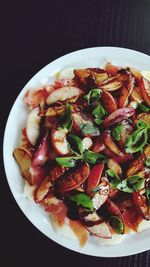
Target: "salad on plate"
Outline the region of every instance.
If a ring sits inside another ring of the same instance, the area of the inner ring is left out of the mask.
[[[146,71],[139,71],[131,67],[119,67],[108,63],[102,68],[64,69],[56,74],[54,83],[35,89],[29,89],[25,94],[23,100],[29,111],[25,126],[22,130],[19,145],[13,152],[14,157],[20,167],[22,175],[25,180],[25,195],[45,209],[49,213],[55,230],[59,233],[67,231],[78,238],[81,246],[86,244],[90,235],[98,239],[104,244],[113,244],[121,241],[123,237],[131,232],[139,232],[150,227],[150,125],[150,74]]]

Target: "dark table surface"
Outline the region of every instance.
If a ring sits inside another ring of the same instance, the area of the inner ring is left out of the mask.
[[[44,66],[55,59],[69,52],[87,47],[102,46],[119,46],[134,49],[146,53],[150,55],[150,0],[125,0],[103,0],[57,1],[15,1],[5,1],[1,7],[1,23],[2,28],[0,46],[1,44],[1,76],[2,80],[1,87],[1,115],[3,131],[11,107],[19,92],[30,78],[39,70]],[[17,205],[9,189],[2,163],[1,169],[0,204],[1,215],[0,224],[1,233],[0,266],[22,266],[42,266],[49,265],[62,266],[71,265],[75,266],[82,264],[87,267],[98,266],[119,266],[146,267],[150,266],[150,254],[148,251],[137,255],[119,258],[99,258],[82,255],[66,249],[55,243],[46,237],[33,226],[23,214]],[[1,129],[1,142],[3,138],[3,132]]]

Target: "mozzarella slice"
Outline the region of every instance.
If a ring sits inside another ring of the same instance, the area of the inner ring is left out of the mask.
[[[150,81],[150,71],[142,71],[141,73],[143,77],[149,81]]]

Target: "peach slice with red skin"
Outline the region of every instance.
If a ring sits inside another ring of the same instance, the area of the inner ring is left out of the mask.
[[[109,169],[113,170],[116,174],[120,176],[121,174],[122,176],[122,168],[121,167],[115,159],[111,159],[111,158],[107,160],[107,164]]]
[[[120,69],[121,68],[110,63],[107,63],[105,66],[105,70],[109,76],[110,75],[113,76],[117,74],[117,73]]]
[[[110,130],[105,130],[102,135],[103,141],[107,148],[113,152],[117,155],[119,156],[123,156],[123,152],[121,151],[120,150],[115,143],[111,135],[111,134]]]
[[[130,95],[131,95],[134,85],[135,79],[136,78],[132,77],[127,81],[126,81],[121,89],[121,93],[119,99],[119,107],[122,108],[126,107],[128,104],[128,100]]]
[[[91,150],[96,153],[99,153],[103,151],[106,147],[103,142],[101,137],[99,137],[101,136],[97,137],[94,139],[94,143],[92,149]]]
[[[102,94],[102,102],[104,107],[106,111],[110,114],[115,111],[117,110],[117,106],[116,102],[114,98],[109,92],[105,91],[103,91]]]
[[[30,111],[30,112],[27,119],[26,130],[27,137],[30,143],[34,146],[36,143],[39,137],[40,133],[40,129],[41,117],[39,115],[39,111],[40,113],[39,107],[37,107]]]
[[[27,149],[19,147],[14,150],[13,155],[21,170],[23,177],[27,180],[30,185],[32,185],[31,175],[29,171],[31,166],[32,155],[31,154]]]
[[[90,173],[90,168],[88,164],[86,163],[82,163],[79,167],[74,170],[71,170],[65,175],[59,179],[57,184],[56,187],[58,191],[59,192],[63,193],[68,192],[79,187],[88,177]]]
[[[120,123],[122,120],[127,119],[135,114],[135,110],[132,108],[121,108],[115,111],[107,117],[104,120],[102,124],[102,127],[105,129],[115,125],[118,123]]]
[[[140,81],[140,84],[142,95],[144,99],[144,100],[149,107],[150,107],[150,81],[149,81],[143,77]]]
[[[99,184],[102,173],[104,168],[104,164],[103,163],[99,163],[99,164],[94,166],[90,171],[90,173],[88,177],[87,182],[86,192],[89,194],[91,193],[93,189],[95,189],[98,184]]]
[[[33,157],[32,164],[32,166],[38,166],[42,165],[46,162],[49,150],[49,132],[47,132],[43,138],[40,144]]]
[[[63,130],[63,128],[59,129],[54,128],[52,131],[51,135],[51,139],[52,145],[55,151],[60,155],[65,155],[69,154],[70,150],[69,152],[68,144],[66,136],[68,132],[68,130],[64,128]]]
[[[67,86],[57,89],[50,94],[49,93],[49,97],[48,95],[46,102],[48,106],[49,105],[60,102],[65,102],[65,101],[69,102],[72,99],[76,97],[78,97],[83,94],[83,91],[77,87],[71,86]]]
[[[35,195],[35,202],[39,202],[43,200],[46,195],[48,194],[49,190],[65,172],[68,168],[66,168],[62,166],[57,165],[55,166],[50,170],[48,174],[42,182],[38,189],[36,190]]]

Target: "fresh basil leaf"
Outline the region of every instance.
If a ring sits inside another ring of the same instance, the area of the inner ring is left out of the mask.
[[[81,124],[80,126],[82,133],[82,134],[87,135],[92,135],[96,136],[100,135],[100,133],[99,129],[92,124]]]
[[[141,110],[145,112],[149,112],[150,110],[150,108],[144,104],[142,103],[141,102],[138,106]]]
[[[67,103],[66,105],[66,109],[65,110],[61,116],[59,120],[58,127],[59,128],[65,128],[69,131],[71,130],[72,126],[72,110],[71,105]]]
[[[148,124],[145,122],[141,120],[138,120],[137,123],[137,128],[140,129],[149,128]]]
[[[69,149],[75,154],[83,154],[83,144],[81,138],[75,135],[71,134],[70,133],[67,137],[67,141],[69,142]]]
[[[102,92],[100,89],[96,88],[97,89],[93,89],[86,95],[84,97],[87,101],[89,105],[94,103],[94,102],[99,100],[101,96],[101,92]]]
[[[148,128],[144,128],[144,129],[142,128],[143,126],[142,127],[133,132],[129,137],[125,145],[125,149],[127,153],[135,153],[142,150],[147,143],[148,137]]]
[[[106,161],[106,157],[103,155],[99,153],[95,153],[89,150],[85,150],[83,154],[83,160],[90,164],[94,165],[97,164],[102,161],[104,162]]]
[[[118,184],[117,188],[121,191],[125,192],[130,193],[136,192],[143,188],[145,183],[145,179],[137,175],[133,175],[135,176],[131,176],[126,179],[121,181],[122,182]]]
[[[138,175],[136,175],[128,177],[127,182],[129,187],[133,188],[133,189],[135,192],[138,191],[144,187],[145,183],[145,179],[142,177]]]
[[[114,229],[117,234],[123,234],[124,232],[124,225],[121,219],[117,216],[112,216],[111,218],[110,216],[109,223],[113,229]]]
[[[121,139],[121,133],[123,129],[123,125],[119,125],[119,124],[113,129],[112,134],[113,136],[116,141],[120,141]]]
[[[97,104],[99,105],[93,110],[92,114],[94,118],[95,123],[99,125],[103,122],[103,119],[107,114],[106,110],[105,110],[101,104]]]
[[[56,157],[56,162],[60,165],[66,167],[75,167],[77,163],[77,161],[81,159],[81,157],[79,156],[77,157]]]
[[[147,167],[150,167],[150,156],[149,156],[146,161],[145,164]]]
[[[146,189],[146,197],[150,205],[150,189]]]
[[[123,180],[122,179],[121,184],[120,182],[117,186],[117,190],[118,189],[121,191],[129,193],[133,193],[134,191],[134,190],[128,187],[127,179]]]
[[[109,168],[106,172],[109,177],[111,177],[110,182],[111,189],[116,189],[121,180],[120,179],[120,178],[115,171],[114,171],[110,169]]]
[[[80,205],[91,210],[93,210],[93,203],[89,196],[88,196],[84,193],[80,193],[69,197],[71,200],[76,202],[78,206]]]

